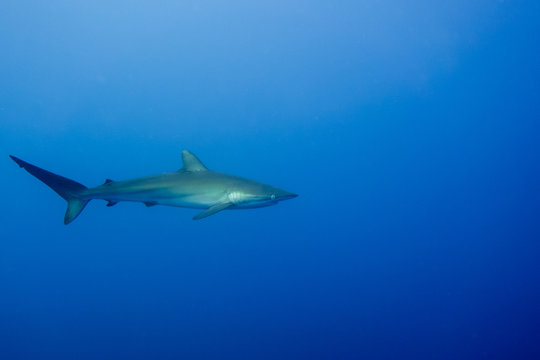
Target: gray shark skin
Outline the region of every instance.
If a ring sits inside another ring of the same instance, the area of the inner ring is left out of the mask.
[[[89,201],[95,199],[107,200],[107,206],[112,206],[121,201],[141,202],[148,206],[160,205],[180,207],[205,209],[192,219],[196,220],[201,219],[226,209],[245,209],[262,207],[274,205],[281,201],[294,198],[298,195],[276,187],[248,179],[212,171],[205,167],[199,159],[187,150],[182,150],[183,167],[177,171],[123,181],[114,181],[107,179],[104,184],[93,188],[88,188],[81,184],[28,163],[14,156],[9,155],[18,165],[43,182],[67,201],[67,208],[64,219],[64,224],[69,224],[79,215]]]

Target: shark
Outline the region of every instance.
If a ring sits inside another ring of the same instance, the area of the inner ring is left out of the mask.
[[[90,200],[99,199],[107,201],[107,207],[113,206],[122,201],[139,202],[149,207],[159,205],[188,208],[204,209],[194,216],[193,220],[200,220],[224,210],[257,208],[275,205],[279,202],[297,197],[297,194],[267,184],[241,177],[217,172],[210,170],[191,152],[183,149],[182,153],[183,167],[176,171],[122,181],[115,181],[108,179],[101,185],[89,188],[75,181],[40,168],[14,156],[9,155],[19,166],[51,188],[67,202],[67,208],[64,218],[64,224],[69,224],[80,214]]]

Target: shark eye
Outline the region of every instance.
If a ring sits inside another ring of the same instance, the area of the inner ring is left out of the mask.
[[[275,199],[275,195],[273,194],[270,196],[271,200],[274,200]]]

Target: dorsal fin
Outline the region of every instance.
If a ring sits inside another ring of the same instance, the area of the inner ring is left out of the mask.
[[[108,184],[113,182],[114,181],[110,179],[106,179],[104,183],[104,184]]]
[[[182,153],[183,164],[183,168],[180,170],[195,172],[200,171],[204,171],[208,170],[203,164],[195,155],[190,152],[186,150],[183,150]]]

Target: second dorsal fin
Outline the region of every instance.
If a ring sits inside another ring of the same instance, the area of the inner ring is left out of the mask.
[[[206,171],[208,170],[203,164],[195,155],[190,152],[186,150],[183,150],[182,153],[183,166],[181,170],[194,172],[201,171]]]

